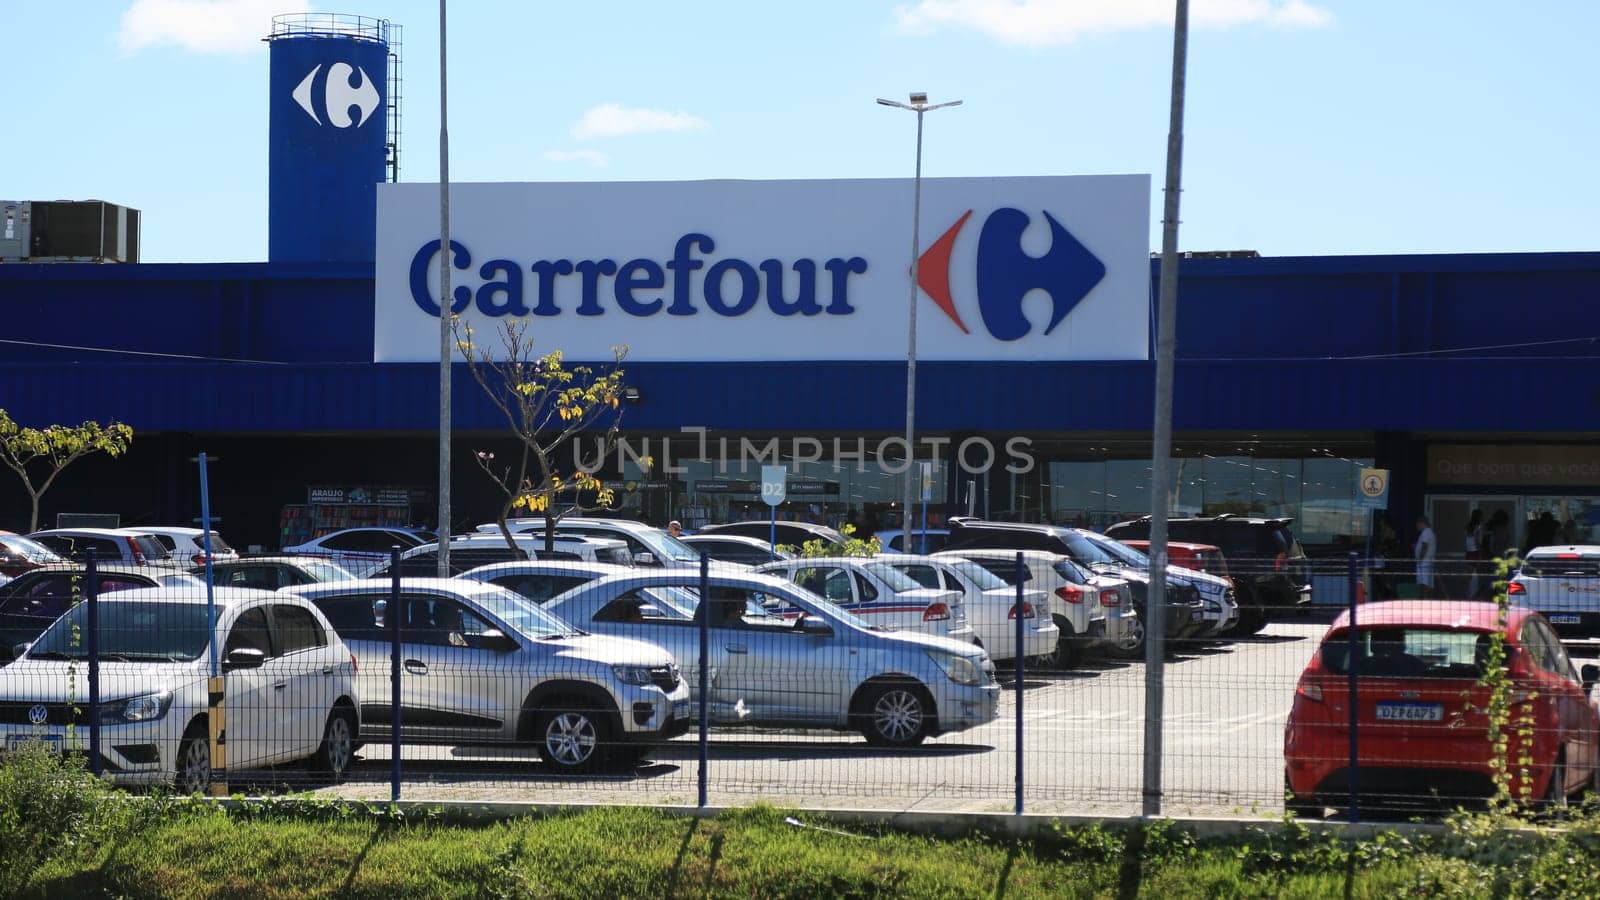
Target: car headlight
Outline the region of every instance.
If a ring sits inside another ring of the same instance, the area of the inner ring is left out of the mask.
[[[630,685],[641,686],[651,684],[651,675],[650,668],[646,666],[630,665],[618,665],[613,667],[614,673],[619,680]]]
[[[166,691],[102,704],[100,711],[100,720],[102,724],[118,724],[157,720],[162,718],[171,706],[172,694]]]
[[[964,685],[976,685],[982,681],[982,669],[973,658],[946,654],[933,651],[925,651],[928,658],[936,664],[952,682]]]

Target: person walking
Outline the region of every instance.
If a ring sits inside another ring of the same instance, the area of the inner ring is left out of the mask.
[[[1419,515],[1416,521],[1418,536],[1413,555],[1416,560],[1416,580],[1420,589],[1420,598],[1431,599],[1437,597],[1435,586],[1435,573],[1434,569],[1437,545],[1437,541],[1429,519],[1425,516]]]
[[[1474,508],[1465,527],[1464,542],[1464,550],[1465,564],[1468,574],[1467,588],[1464,597],[1477,598],[1480,586],[1483,554],[1481,548],[1484,535],[1483,513],[1481,508]]]

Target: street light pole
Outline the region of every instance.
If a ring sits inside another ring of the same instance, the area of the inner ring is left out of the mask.
[[[451,403],[451,374],[452,356],[450,323],[452,302],[450,287],[449,181],[448,158],[446,55],[446,0],[439,0],[440,151],[440,330],[438,484],[438,517],[436,529],[438,535],[437,572],[440,577],[450,577],[449,554],[451,511],[451,493],[450,489],[452,408]]]
[[[923,116],[928,111],[962,105],[961,99],[929,106],[926,93],[914,92],[909,95],[909,104],[878,97],[876,102],[881,105],[915,112],[917,124],[914,181],[914,194],[909,299],[905,441],[907,452],[904,482],[901,531],[903,548],[911,548],[915,446],[915,397],[917,345],[917,305],[920,246],[920,191],[922,156]]]

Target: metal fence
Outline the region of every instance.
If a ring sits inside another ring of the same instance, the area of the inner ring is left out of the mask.
[[[1140,811],[1146,710],[1142,586],[1107,569],[1064,578],[1029,553],[991,552],[920,557],[795,561],[772,575],[706,560],[685,568],[626,568],[571,560],[496,564],[448,580],[404,576],[302,584],[272,593],[152,568],[86,563],[0,589],[0,632],[19,657],[0,668],[0,728],[7,751],[35,742],[86,756],[90,768],[128,785],[246,793],[310,789],[342,798],[732,805],[766,800],[803,806],[1125,815]],[[1529,801],[1559,803],[1593,783],[1598,739],[1594,705],[1562,639],[1600,624],[1600,577],[1552,599],[1516,593],[1506,619],[1487,599],[1499,577],[1491,561],[1439,562],[1431,585],[1351,557],[1298,570],[1281,559],[1228,560],[1230,585],[1215,596],[1177,578],[1168,594],[1160,800],[1165,814],[1282,814],[1377,817],[1479,802],[1495,787],[1495,734],[1506,741],[1504,786]]]

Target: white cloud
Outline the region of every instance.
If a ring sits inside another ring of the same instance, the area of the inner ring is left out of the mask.
[[[311,8],[306,0],[135,0],[122,17],[118,36],[120,45],[126,53],[153,46],[172,45],[197,53],[241,53],[263,46],[260,40],[269,34],[273,15],[303,12]]]
[[[605,104],[588,109],[571,128],[572,137],[581,141],[658,132],[677,132],[702,130],[710,126],[705,120],[686,112],[624,107],[618,104]]]
[[[550,162],[561,163],[585,162],[593,166],[604,166],[610,161],[604,153],[591,149],[565,150],[552,149],[545,151],[544,158]]]
[[[942,28],[972,29],[1006,44],[1040,47],[1069,43],[1082,36],[1171,25],[1174,14],[1173,0],[918,0],[895,9],[898,27],[910,33],[927,33]],[[1192,26],[1222,28],[1247,24],[1260,24],[1277,27],[1320,27],[1333,21],[1330,11],[1307,0],[1193,0],[1189,13]]]

